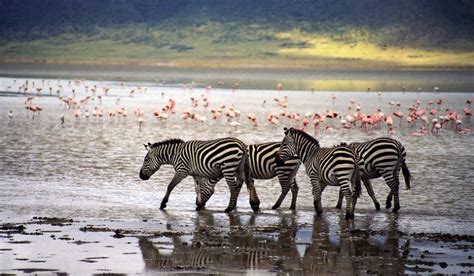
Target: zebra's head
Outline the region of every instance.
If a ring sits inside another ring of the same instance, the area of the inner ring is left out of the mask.
[[[154,173],[160,169],[161,165],[168,164],[172,164],[172,160],[179,146],[185,142],[180,139],[169,139],[157,143],[144,145],[147,151],[147,155],[146,155],[139,175],[142,180],[148,180]]]
[[[285,127],[284,130],[285,136],[282,142],[279,150],[276,157],[277,163],[282,163],[286,161],[290,158],[298,155],[296,150],[295,143],[294,138],[295,140],[295,130],[296,129],[292,128],[289,129]]]
[[[147,153],[144,159],[144,161],[139,174],[140,179],[144,180],[148,180],[155,172],[159,170],[159,169],[162,164],[158,161],[157,153],[157,149],[153,147],[151,143],[147,143],[149,144],[144,144],[144,146],[147,151]]]

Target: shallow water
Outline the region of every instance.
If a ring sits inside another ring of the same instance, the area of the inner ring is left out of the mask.
[[[76,98],[81,99],[92,92],[85,93],[85,86],[110,87],[109,96],[103,96],[102,103],[96,98],[80,109],[91,111],[97,107],[105,112],[123,107],[129,112],[129,117],[77,118],[57,97],[49,96],[47,90],[33,100],[34,104],[43,106],[44,110],[33,117],[23,108],[27,97],[13,88],[0,94],[0,188],[0,205],[3,215],[29,214],[45,216],[105,218],[152,218],[173,174],[172,168],[165,166],[146,183],[137,177],[146,151],[141,144],[170,138],[195,139],[211,139],[226,136],[235,136],[247,143],[278,141],[283,138],[282,126],[300,127],[300,123],[282,117],[278,126],[270,126],[266,120],[269,112],[280,111],[272,98],[288,96],[288,111],[304,113],[332,110],[344,115],[351,99],[369,113],[379,108],[387,114],[394,110],[389,101],[399,101],[403,112],[418,99],[423,103],[440,98],[444,100],[440,109],[463,110],[467,98],[473,97],[468,93],[414,93],[392,92],[375,93],[357,92],[338,92],[330,93],[303,91],[244,90],[216,89],[207,92],[203,87],[184,88],[177,84],[164,86],[145,82],[121,83],[110,81],[84,81],[78,85],[64,80],[45,80],[44,87],[63,85],[62,96],[72,96],[72,89],[76,89]],[[473,133],[461,135],[450,129],[442,129],[440,135],[411,136],[412,129],[404,123],[400,128],[395,121],[398,129],[393,136],[404,144],[408,152],[407,162],[413,177],[412,190],[405,190],[402,179],[401,202],[402,214],[435,215],[455,219],[470,220],[473,203],[470,197],[472,190],[474,152],[471,147],[474,139]],[[388,135],[386,129],[363,131],[359,129],[326,131],[322,128],[317,135],[322,146],[329,146],[344,141],[363,141],[374,137]],[[168,209],[194,209],[194,185],[190,177],[177,186],[168,203]],[[269,209],[279,195],[280,187],[276,180],[256,180],[256,186],[264,209]],[[241,110],[240,127],[231,126],[224,117],[218,121],[212,120],[210,110],[225,104]],[[307,177],[302,168],[296,177],[300,187],[297,208],[312,210],[311,193]],[[225,181],[217,183],[215,194],[208,203],[209,208],[224,209],[228,196]],[[176,113],[165,120],[154,119],[153,112],[166,105],[170,97],[176,100]],[[323,194],[323,208],[333,208],[337,198],[337,188],[329,187]],[[373,185],[379,200],[382,204],[389,190],[382,180],[374,180]],[[206,123],[181,120],[181,113],[186,110],[207,117]],[[24,79],[1,78],[0,91],[24,84]],[[191,108],[191,96],[200,99],[204,93],[209,96],[210,107]],[[365,193],[357,205],[358,210],[373,211],[373,203]],[[141,130],[133,112],[137,107],[145,110],[144,124]],[[248,210],[247,192],[243,188],[237,207]],[[258,127],[253,127],[245,117],[249,112],[257,115]],[[129,97],[129,91],[138,86],[148,88]],[[40,79],[29,79],[30,87],[34,81],[37,87],[43,85]],[[472,127],[472,122],[466,118],[462,124]],[[287,208],[290,200],[288,195],[282,208]],[[14,112],[13,118],[8,118],[8,109]],[[468,229],[459,224],[460,233]],[[65,123],[61,125],[60,116],[65,117]],[[337,128],[338,119],[330,123]],[[441,225],[450,229],[459,226]],[[97,94],[104,95],[99,88]]]
[[[137,80],[141,82],[170,83],[194,82],[204,85],[210,84],[216,86],[218,82],[220,87],[229,89],[236,83],[244,88],[261,90],[268,89],[275,89],[278,83],[282,83],[285,89],[291,90],[340,91],[366,91],[369,87],[373,91],[399,91],[404,87],[409,91],[423,91],[434,92],[434,86],[445,92],[473,92],[474,82],[474,70],[418,70],[414,69],[404,70],[377,70],[368,68],[367,70],[330,70],[322,69],[294,70],[263,68],[242,69],[180,68],[152,66],[114,65],[71,65],[49,64],[0,64],[0,76],[14,77],[49,78],[101,80],[114,80],[118,81]]]
[[[357,205],[354,223],[343,220],[344,211],[334,209],[339,189],[329,186],[323,194],[323,217],[314,217],[309,181],[303,169],[296,175],[300,188],[296,213],[289,211],[290,193],[279,211],[269,210],[281,192],[278,180],[256,180],[256,188],[262,202],[262,212],[255,216],[249,207],[247,190],[242,188],[237,211],[229,215],[222,212],[227,204],[229,193],[224,180],[217,184],[215,193],[207,205],[207,211],[195,212],[194,183],[190,177],[181,182],[171,195],[166,212],[159,211],[159,204],[173,175],[172,167],[165,166],[147,182],[139,180],[138,173],[146,152],[142,144],[170,138],[195,139],[211,139],[226,136],[235,136],[247,143],[279,141],[283,138],[283,126],[301,127],[301,123],[281,117],[278,126],[270,126],[266,118],[270,112],[282,112],[273,99],[288,96],[288,111],[302,114],[334,110],[344,115],[349,104],[353,109],[360,104],[364,112],[373,113],[379,108],[387,115],[397,109],[388,102],[399,101],[403,112],[418,99],[425,105],[431,100],[442,99],[444,103],[436,108],[462,111],[472,94],[459,92],[440,93],[412,92],[333,92],[287,91],[213,88],[209,91],[198,84],[192,88],[178,83],[160,84],[142,81],[126,82],[104,81],[83,81],[77,85],[67,80],[29,79],[30,90],[33,84],[45,88],[40,95],[19,93],[17,88],[25,83],[26,79],[0,78],[0,134],[0,222],[26,224],[26,233],[11,236],[0,233],[0,265],[4,272],[14,273],[30,271],[84,273],[116,272],[152,274],[165,271],[238,272],[257,273],[269,272],[342,273],[398,273],[429,272],[458,273],[469,270],[459,264],[464,262],[472,266],[472,261],[467,260],[473,241],[430,243],[411,235],[415,233],[444,233],[473,235],[472,200],[474,169],[473,133],[459,134],[450,126],[442,129],[439,135],[410,136],[421,124],[411,128],[404,122],[400,127],[395,120],[396,133],[392,136],[400,140],[408,150],[407,163],[413,177],[411,190],[406,190],[401,179],[401,209],[396,216],[386,210],[375,212],[371,198],[364,192]],[[388,134],[385,127],[367,131],[356,128],[345,130],[338,127],[338,119],[326,123],[335,127],[326,131],[322,125],[316,135],[323,147],[343,142],[361,141]],[[84,99],[95,84],[103,103],[96,98],[81,108],[83,114],[79,119],[55,96],[49,96],[48,87],[61,91],[61,96],[73,96],[72,89],[76,91],[76,99]],[[226,118],[212,120],[210,111],[222,105],[231,106],[241,111],[240,126],[231,126]],[[91,112],[96,107],[106,112],[123,107],[129,112],[128,117],[83,118],[85,109]],[[165,120],[156,119],[152,113],[167,105],[169,97],[176,100],[176,113]],[[74,218],[73,225],[40,224],[31,217]],[[373,185],[379,201],[383,206],[388,189],[382,180],[374,180]],[[35,96],[33,103],[45,109],[34,117],[25,110],[25,102],[28,95]],[[180,116],[184,110],[207,117],[206,122],[183,121]],[[114,229],[125,229],[130,232],[123,240],[112,237]],[[133,112],[138,107],[145,111],[141,129]],[[78,231],[89,225],[108,228],[96,233]],[[246,117],[248,113],[256,114],[258,126],[254,127]],[[468,118],[462,118],[463,127],[473,127],[473,122]],[[209,107],[203,107],[201,94],[209,97]],[[191,107],[191,96],[200,100],[197,108]],[[167,236],[155,231],[182,231]],[[448,267],[440,269],[439,261],[447,261]],[[106,97],[100,87],[111,87]],[[137,90],[132,97],[128,96],[131,89]],[[309,133],[316,132],[310,123]],[[421,259],[435,263],[418,263]],[[10,109],[14,114],[12,118],[7,115]],[[33,230],[43,235],[30,235]]]

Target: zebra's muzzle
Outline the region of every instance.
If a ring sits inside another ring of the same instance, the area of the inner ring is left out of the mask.
[[[139,176],[141,180],[149,180],[150,178],[150,176],[146,175],[141,171],[140,170]]]

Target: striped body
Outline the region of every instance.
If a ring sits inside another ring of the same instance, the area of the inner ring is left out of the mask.
[[[370,181],[372,179],[383,177],[386,183],[389,187],[391,191],[387,199],[387,208],[391,207],[392,194],[395,202],[393,212],[397,212],[400,209],[398,196],[399,184],[399,177],[400,169],[402,169],[404,175],[407,188],[410,189],[410,174],[405,163],[406,155],[406,151],[403,145],[398,141],[392,138],[386,137],[382,137],[361,143],[351,143],[349,147],[353,148],[358,155],[363,161],[364,165],[360,167],[361,171],[361,178],[364,183],[367,190],[372,199],[377,210],[380,210],[380,205],[377,200],[373,191]],[[337,207],[340,207],[342,203],[342,196],[340,193]]]
[[[292,194],[292,199],[290,209],[295,209],[298,190],[298,187],[295,178],[296,175],[301,162],[298,157],[291,157],[282,164],[278,164],[276,160],[276,155],[280,149],[281,143],[279,142],[273,142],[269,143],[248,145],[247,147],[249,155],[250,177],[252,178],[248,181],[253,181],[253,179],[269,179],[277,177],[280,183],[282,191],[280,196],[271,209],[275,209],[279,208],[287,193],[291,188]]]
[[[339,146],[331,148],[321,148],[318,141],[303,131],[291,129],[285,129],[285,136],[282,142],[281,148],[278,154],[280,159],[284,161],[293,156],[297,155],[305,165],[306,171],[311,180],[314,204],[318,215],[322,214],[321,199],[321,195],[326,186],[340,186],[346,198],[347,205],[346,210],[346,219],[354,218],[354,209],[356,201],[356,197],[360,190],[359,167],[359,159],[354,151],[350,148],[346,146]]]
[[[282,190],[281,195],[272,208],[274,209],[279,208],[290,188],[292,192],[292,200],[290,208],[295,210],[298,188],[295,178],[296,174],[301,163],[298,158],[292,157],[282,164],[278,164],[276,160],[276,156],[281,144],[280,142],[271,142],[269,143],[255,144],[246,146],[249,157],[249,176],[247,180],[247,184],[250,184],[250,187],[254,187],[254,179],[270,179],[277,177],[280,183]],[[200,187],[196,189],[197,196],[202,198],[205,203],[212,195],[214,191],[214,186],[220,179],[211,179],[207,181],[204,179],[199,183]]]
[[[234,209],[236,204],[238,195],[242,185],[246,177],[247,159],[246,147],[244,143],[237,139],[231,137],[206,141],[197,141],[197,140],[185,142],[179,139],[172,139],[146,146],[148,152],[146,156],[140,172],[140,178],[146,180],[159,169],[161,165],[168,164],[172,165],[175,170],[175,175],[168,186],[166,194],[161,204],[161,209],[165,208],[171,192],[178,183],[188,176],[193,176],[196,183],[196,189],[200,183],[204,182],[208,179],[218,179],[225,178],[231,193],[229,204],[226,210],[228,212]],[[250,200],[252,207],[258,209],[259,202],[256,193],[251,194]],[[197,203],[198,209],[203,206],[201,197],[198,195]],[[255,189],[248,187],[250,191]]]

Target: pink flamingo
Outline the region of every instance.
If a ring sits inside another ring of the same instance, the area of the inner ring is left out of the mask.
[[[248,114],[247,117],[252,123],[254,127],[257,127],[258,126],[256,120],[257,118],[255,114]]]
[[[398,117],[400,121],[399,125],[401,126],[403,115],[404,114],[400,111],[396,111],[392,113],[395,117]]]
[[[279,121],[279,117],[278,114],[274,113],[271,113],[268,117],[267,119],[270,124],[270,125],[274,126],[278,125]]]
[[[434,133],[439,134],[439,130],[440,130],[442,126],[440,122],[439,124],[438,118],[437,120],[436,118],[432,120],[432,125],[431,132]]]
[[[220,119],[220,118],[222,115],[222,109],[218,108],[219,109],[212,109],[211,111],[212,115],[212,119],[216,120]]]
[[[188,111],[184,111],[182,114],[181,118],[184,120],[187,120],[189,117],[190,119],[191,113]]]
[[[463,111],[466,117],[467,116],[472,116],[472,109],[467,107],[463,109]]]
[[[276,101],[278,105],[279,106],[283,108],[287,108],[288,104],[288,100],[286,95],[284,98],[285,99],[274,98],[274,101]]]
[[[462,124],[461,120],[456,120],[456,129],[459,134],[465,134],[471,132],[471,129],[467,127],[463,127]]]

